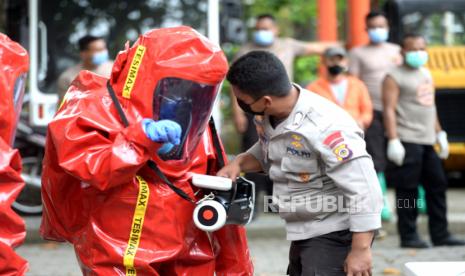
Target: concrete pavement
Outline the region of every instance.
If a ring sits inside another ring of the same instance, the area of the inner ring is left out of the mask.
[[[256,275],[266,276],[279,275],[284,275],[287,264],[287,258],[289,246],[289,242],[285,240],[284,223],[276,214],[262,214],[247,227],[251,254],[256,268]],[[373,255],[374,265],[374,275],[403,275],[404,263],[414,261],[465,261],[465,247],[438,247],[422,250],[399,249],[397,237],[395,219],[391,222],[385,223],[383,227],[388,233],[387,237],[374,243]],[[30,271],[27,275],[42,276],[81,275],[72,247],[66,244],[43,242],[38,235],[38,228],[40,224],[40,216],[26,219],[28,232],[27,243],[19,248],[18,252],[30,262]],[[452,189],[448,191],[449,216],[450,231],[465,239],[465,189]],[[419,230],[427,241],[427,217],[423,215],[419,217]],[[394,206],[394,194],[390,190],[389,197],[392,206]]]
[[[389,236],[384,239],[375,241],[373,248],[373,252],[374,276],[383,275],[404,275],[405,268],[404,264],[408,262],[417,261],[465,261],[465,247],[436,247],[429,249],[418,250],[400,249],[397,245],[397,236]],[[26,275],[35,276],[77,276],[81,275],[72,246],[68,244],[47,242],[43,243],[29,243],[22,246],[17,250],[19,254],[28,260],[30,264],[30,270]],[[254,264],[255,268],[255,275],[264,276],[272,276],[285,275],[289,245],[288,241],[277,237],[271,238],[266,236],[249,238],[249,246]],[[457,276],[457,275],[443,275],[437,276]],[[465,238],[465,234],[459,237]]]

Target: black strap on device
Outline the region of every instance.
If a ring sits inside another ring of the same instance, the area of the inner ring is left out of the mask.
[[[197,202],[194,200],[181,189],[177,187],[166,177],[153,160],[148,160],[147,163],[148,165],[156,174],[162,181],[179,196],[184,199],[192,203]],[[108,80],[107,85],[107,89],[121,119],[125,127],[129,127],[129,122],[121,106],[111,85]]]

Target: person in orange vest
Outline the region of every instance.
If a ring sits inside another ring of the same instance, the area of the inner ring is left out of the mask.
[[[370,124],[373,117],[373,108],[369,93],[365,85],[357,78],[346,74],[348,65],[347,53],[342,47],[331,47],[326,50],[323,55],[322,63],[326,68],[327,71],[324,77],[321,77],[307,86],[307,89],[320,95],[330,100],[344,109],[354,118],[360,127],[365,131]]]

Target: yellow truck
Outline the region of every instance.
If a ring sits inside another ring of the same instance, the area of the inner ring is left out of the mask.
[[[428,49],[429,57],[428,68],[430,69],[435,83],[436,91],[436,102],[441,123],[443,127],[448,133],[450,152],[450,156],[445,162],[445,168],[449,171],[465,171],[465,46],[435,46]]]

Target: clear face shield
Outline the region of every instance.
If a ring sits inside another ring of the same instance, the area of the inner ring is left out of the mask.
[[[153,105],[153,119],[157,121],[160,120],[171,120],[176,122],[182,127],[181,143],[173,147],[168,151],[158,155],[164,160],[185,160],[190,159],[198,144],[204,132],[210,118],[214,102],[216,98],[220,85],[213,85],[203,84],[188,80],[170,77],[159,81],[154,94]]]

